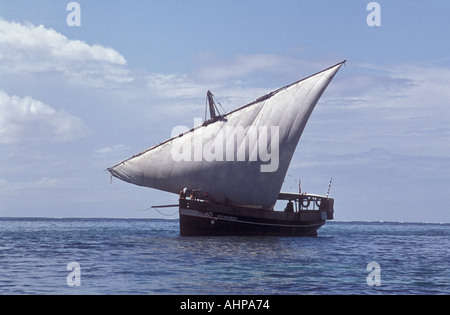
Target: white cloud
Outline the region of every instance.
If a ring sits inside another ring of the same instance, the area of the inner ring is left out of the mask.
[[[114,152],[121,152],[130,148],[122,144],[118,144],[111,147],[106,147],[99,149],[95,150],[95,153],[101,155],[110,154]]]
[[[273,54],[253,54],[251,55],[239,55],[229,60],[225,60],[217,56],[197,60],[197,68],[190,73],[167,74],[155,73],[147,75],[145,79],[149,88],[154,96],[170,99],[201,99],[205,97],[207,90],[212,90],[222,102],[232,101],[234,106],[240,106],[284,85],[300,79],[302,75],[306,76],[320,70],[320,66],[314,63],[309,63],[304,60]],[[265,83],[266,87],[257,86]],[[267,84],[275,84],[272,86],[267,87]]]
[[[148,81],[148,86],[155,96],[160,96],[166,98],[197,98],[205,93],[206,96],[207,85],[200,83],[196,82],[191,78],[187,75],[183,74],[151,74],[146,77],[147,83]]]
[[[299,72],[311,69],[311,63],[308,63],[303,60],[275,54],[254,54],[250,55],[239,55],[230,60],[221,60],[218,58],[214,58],[214,60],[209,60],[207,64],[202,65],[196,72],[196,75],[207,80],[218,81],[237,80],[241,80],[255,74],[268,73],[282,75],[290,74],[293,75],[300,75]]]
[[[58,111],[40,101],[34,99],[30,97],[21,98],[17,96],[10,96],[0,89],[0,144],[11,144],[19,142],[41,141],[45,140],[56,141],[67,141],[81,136],[85,134],[87,130],[81,119],[70,114],[64,111]]]
[[[58,179],[53,178],[43,177],[38,180],[31,181],[27,182],[21,181],[11,182],[0,178],[0,186],[3,189],[1,190],[10,192],[17,191],[36,189],[48,189],[62,186],[61,183]]]
[[[21,76],[46,73],[48,72],[61,74],[67,78],[80,84],[100,86],[128,82],[134,80],[128,75],[129,71],[124,68],[127,62],[123,56],[113,49],[97,45],[89,45],[79,40],[71,40],[59,33],[42,25],[36,26],[29,24],[24,25],[19,23],[6,21],[0,18],[0,70],[5,74]]]

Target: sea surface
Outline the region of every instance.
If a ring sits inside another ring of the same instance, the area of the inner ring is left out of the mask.
[[[210,295],[239,294],[262,295],[323,294],[450,294],[450,224],[368,222],[329,222],[319,230],[319,237],[313,238],[289,237],[179,237],[179,220],[87,219],[15,219],[1,218],[0,223],[0,294],[93,294]]]

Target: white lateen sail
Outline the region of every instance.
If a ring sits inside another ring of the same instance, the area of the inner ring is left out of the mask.
[[[182,189],[201,189],[203,193],[207,193],[210,201],[221,203],[255,207],[265,209],[272,209],[277,199],[293,154],[306,124],[317,102],[336,73],[345,61],[323,71],[273,92],[229,113],[219,116],[211,114],[212,118],[193,129],[178,135],[164,142],[134,156],[108,169],[112,175],[122,180],[136,185],[149,187],[178,194]]]

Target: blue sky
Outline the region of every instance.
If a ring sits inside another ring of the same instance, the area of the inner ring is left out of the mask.
[[[450,190],[450,40],[450,3],[444,0],[430,1],[378,1],[381,8],[381,26],[369,27],[366,22],[368,1],[354,0],[330,1],[199,1],[78,1],[81,8],[81,27],[69,27],[66,22],[68,1],[57,0],[35,1],[0,1],[0,216],[101,217],[161,217],[158,213],[140,210],[155,204],[174,203],[178,196],[110,180],[106,168],[169,137],[174,126],[181,125],[192,126],[195,117],[203,117],[206,90],[211,89],[225,108],[230,111],[270,91],[347,59],[347,66],[342,68],[319,103],[306,128],[288,172],[283,191],[295,191],[299,177],[306,192],[325,194],[330,176],[334,178],[331,194],[335,199],[336,220],[349,220],[450,222],[450,202],[446,200]]]

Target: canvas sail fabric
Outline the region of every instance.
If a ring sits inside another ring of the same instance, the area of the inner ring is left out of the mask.
[[[328,85],[344,62],[342,62],[321,72],[271,93],[263,98],[222,116],[215,121],[208,122],[164,142],[134,156],[108,169],[112,175],[126,182],[178,194],[183,188],[200,189],[209,195],[209,200],[224,204],[230,204],[267,209],[272,209],[277,200],[286,173],[299,140],[307,122],[316,104]]]

